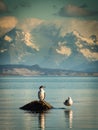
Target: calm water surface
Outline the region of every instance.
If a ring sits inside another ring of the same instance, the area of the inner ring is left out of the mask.
[[[98,129],[98,77],[0,77],[0,130],[53,130],[64,130],[67,128],[80,128],[78,129],[87,128],[94,128]],[[21,110],[18,108],[32,101],[37,99],[37,95],[38,89],[40,85],[43,85],[47,87],[45,88],[46,94],[46,101],[48,102],[56,108],[43,113],[33,113],[26,111]],[[73,106],[71,107],[65,107],[63,104],[64,100],[69,96],[71,96],[74,102]]]

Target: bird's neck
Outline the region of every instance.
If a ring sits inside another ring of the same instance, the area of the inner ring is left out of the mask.
[[[44,89],[40,89],[40,91],[44,91]]]

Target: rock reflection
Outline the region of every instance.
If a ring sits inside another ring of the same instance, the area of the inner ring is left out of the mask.
[[[41,130],[45,130],[45,113],[43,112],[41,113],[39,113],[39,125],[41,129]]]
[[[73,118],[73,111],[71,110],[66,110],[64,111],[65,113],[65,117],[66,121],[68,124],[67,123],[68,127],[68,128],[72,128]]]

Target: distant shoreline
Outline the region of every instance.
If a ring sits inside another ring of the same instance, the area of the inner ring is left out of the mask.
[[[0,76],[23,76],[32,77],[37,76],[35,77],[42,76],[48,76],[46,77],[51,76],[59,76],[64,77],[62,76],[67,77],[98,77],[98,72],[86,72],[78,71],[59,69],[43,68],[42,68],[37,65],[27,66],[29,65],[0,65]]]

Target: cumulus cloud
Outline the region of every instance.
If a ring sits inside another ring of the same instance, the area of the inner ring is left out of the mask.
[[[97,61],[98,59],[98,53],[96,52],[92,52],[88,49],[86,48],[82,48],[84,49],[80,49],[80,52],[88,59],[92,61]]]
[[[83,36],[88,38],[92,35],[96,35],[96,36],[98,40],[98,21],[96,20],[83,20],[72,18],[69,19],[55,20],[53,22],[57,28],[61,28],[60,32],[60,36],[64,37],[67,33],[74,32],[72,31],[76,30]]]
[[[67,5],[60,9],[59,14],[61,16],[75,17],[79,17],[88,16],[92,16],[97,14],[98,12],[96,11],[94,11],[88,10],[81,6],[79,8],[79,6],[68,4],[70,5]]]
[[[23,30],[24,31],[31,31],[33,29],[37,26],[41,24],[42,22],[43,24],[43,20],[34,18],[27,18],[29,19],[25,19],[25,20],[20,22],[17,26],[17,28],[19,28]]]
[[[31,38],[31,34],[28,32],[23,32],[24,38],[25,39],[23,39],[26,45],[36,50],[37,51],[39,51],[39,49],[37,45],[35,44],[34,43],[33,39]]]
[[[71,49],[67,47],[61,43],[59,43],[59,49],[56,49],[56,52],[62,55],[69,56],[71,55]]]
[[[73,33],[78,39],[79,37],[79,41],[80,40],[87,43],[91,45],[95,44],[94,43],[93,39],[84,37],[85,36],[80,35],[77,31],[73,31]]]
[[[0,18],[0,37],[7,33],[8,32],[16,26],[18,21],[17,20],[15,17],[11,16],[7,16]]]
[[[7,7],[4,2],[3,0],[0,0],[0,12],[4,12],[7,11]]]
[[[9,36],[7,34],[4,38],[5,41],[11,42],[12,40],[13,39]]]
[[[86,37],[90,37],[92,34],[97,36],[97,40],[98,38],[98,21],[96,20],[83,20],[72,18],[68,19],[56,20],[45,21],[40,19],[34,18],[29,18],[31,19],[26,19],[23,21],[19,22],[17,28],[21,29],[26,32],[26,31],[30,32],[30,31],[38,26],[42,25],[40,24],[45,25],[51,25],[52,27],[54,24],[57,29],[60,29],[60,34],[62,37],[66,35],[66,33],[72,32],[72,31],[76,30],[81,34]]]

